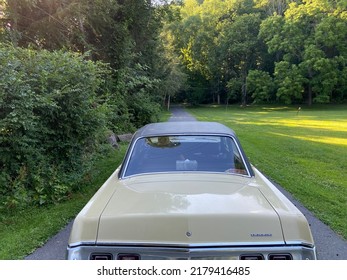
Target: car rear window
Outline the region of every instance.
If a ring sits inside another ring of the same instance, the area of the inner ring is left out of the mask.
[[[124,175],[125,177],[139,174],[165,172],[219,172],[246,175],[248,175],[242,156],[234,139],[230,137],[222,136],[165,136],[141,138],[137,140],[131,150],[126,165]]]

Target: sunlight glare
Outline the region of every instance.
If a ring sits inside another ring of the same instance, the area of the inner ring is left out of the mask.
[[[327,144],[336,145],[340,145],[347,146],[347,139],[345,138],[331,137],[317,136],[309,135],[305,136],[289,135],[280,133],[270,132],[269,133],[271,134],[283,137],[287,137],[301,140],[315,142]]]

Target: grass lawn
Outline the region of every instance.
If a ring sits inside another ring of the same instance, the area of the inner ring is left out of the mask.
[[[291,193],[298,200],[315,214],[321,220],[328,225],[336,232],[347,239],[347,130],[347,106],[339,105],[335,106],[313,106],[312,108],[304,107],[298,112],[297,107],[263,106],[253,106],[242,108],[235,106],[209,106],[188,109],[199,121],[215,121],[223,123],[233,129],[239,137],[244,149],[252,164]]]

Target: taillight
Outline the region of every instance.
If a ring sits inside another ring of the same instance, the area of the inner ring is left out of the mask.
[[[248,254],[250,255],[246,254],[248,255],[242,255],[240,256],[240,260],[264,260],[264,256],[261,254]]]
[[[136,254],[118,254],[117,259],[118,260],[140,260],[140,255]]]
[[[268,259],[271,260],[292,260],[292,258],[291,254],[287,254],[286,253],[282,254],[269,254]]]
[[[92,253],[90,257],[90,260],[111,260],[113,259],[113,255],[109,253]]]

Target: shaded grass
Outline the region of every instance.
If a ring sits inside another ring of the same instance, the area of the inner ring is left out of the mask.
[[[164,122],[168,120],[171,116],[170,110],[169,112],[167,109],[163,109],[159,117],[159,121],[158,119],[159,122]]]
[[[0,250],[0,259],[22,259],[26,256],[31,253],[37,248],[43,245],[50,237],[54,235],[65,226],[72,219],[73,219],[91,197],[113,172],[117,168],[124,156],[127,145],[121,145],[119,150],[112,150],[103,158],[96,162],[95,166],[92,172],[88,174],[86,181],[79,186],[80,192],[73,194],[70,199],[64,202],[46,207],[39,207],[18,211],[13,211],[4,213],[0,213],[0,239],[1,243]]]
[[[221,122],[235,130],[252,164],[291,193],[298,200],[309,209],[321,220],[328,225],[336,232],[347,239],[347,125],[347,106],[337,105],[339,106],[317,106],[310,108],[303,107],[299,112],[296,107],[264,106],[255,106],[243,108],[236,106],[215,106],[192,108],[188,110],[199,120]]]

